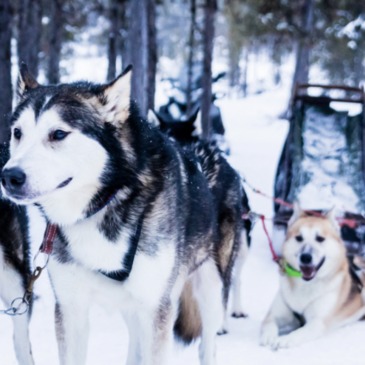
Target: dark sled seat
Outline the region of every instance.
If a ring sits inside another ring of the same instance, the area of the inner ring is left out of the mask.
[[[356,222],[356,227],[342,226],[341,233],[350,253],[365,255],[365,193],[365,95],[363,89],[334,85],[305,84],[297,86],[292,105],[289,131],[282,152],[277,169],[274,188],[274,196],[290,203],[297,201],[303,209],[322,211],[326,211],[335,206],[342,214],[343,218],[348,218]],[[274,203],[274,229],[286,230],[287,223],[292,213],[292,208]],[[312,92],[317,90],[317,95]]]

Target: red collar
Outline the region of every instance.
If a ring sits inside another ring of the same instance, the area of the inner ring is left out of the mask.
[[[41,252],[50,255],[52,252],[53,248],[53,244],[57,234],[58,229],[58,225],[49,223],[47,223],[47,226],[45,231],[44,236],[40,249]]]

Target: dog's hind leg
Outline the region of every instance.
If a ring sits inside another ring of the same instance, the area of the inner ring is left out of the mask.
[[[286,335],[280,336],[275,343],[275,348],[287,348],[300,345],[300,344],[317,339],[325,333],[327,329],[324,321],[320,319],[318,320],[314,320],[305,324],[304,326]]]
[[[242,284],[242,270],[247,257],[248,251],[247,233],[244,228],[241,233],[241,240],[239,248],[238,256],[237,256],[234,268],[233,279],[232,292],[231,290],[232,296],[232,316],[236,318],[243,318],[248,316],[243,312],[242,299],[242,294],[241,290]]]
[[[199,350],[200,352],[200,365],[215,365],[215,349],[216,335],[224,319],[223,290],[223,284],[215,262],[211,259],[209,259],[195,272],[192,278],[194,294],[198,304],[200,312],[202,326],[201,341]]]
[[[229,214],[227,217],[220,225],[220,229],[221,239],[217,247],[216,255],[217,259],[217,268],[223,283],[222,300],[224,311],[221,327],[218,334],[227,334],[229,313],[228,305],[229,295],[232,287],[232,283],[234,266],[237,261],[237,257],[240,245],[240,239],[237,222],[234,220],[229,219]]]

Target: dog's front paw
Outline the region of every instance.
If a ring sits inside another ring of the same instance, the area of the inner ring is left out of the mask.
[[[285,335],[278,337],[275,349],[278,349],[283,348],[281,349],[290,348],[299,345],[299,343],[296,338],[297,337],[290,334],[286,335]]]
[[[247,318],[248,316],[247,314],[242,311],[235,311],[230,315],[234,318]]]
[[[269,347],[273,349],[276,349],[277,344],[279,336],[278,335],[278,329],[276,325],[272,323],[264,326],[262,329],[260,337],[260,345],[263,346]]]
[[[228,332],[228,330],[224,327],[222,327],[217,333],[218,336],[226,335]]]

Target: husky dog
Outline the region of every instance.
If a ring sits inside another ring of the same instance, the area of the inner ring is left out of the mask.
[[[20,73],[18,92],[21,99],[12,116],[11,125],[10,158],[2,170],[2,190],[5,196],[17,204],[37,204],[49,223],[47,229],[55,233],[48,268],[56,299],[56,331],[58,340],[60,361],[63,365],[85,365],[88,334],[88,315],[91,302],[97,302],[108,308],[118,310],[124,315],[130,334],[127,365],[161,365],[165,363],[174,334],[186,342],[201,335],[200,350],[201,365],[215,364],[215,337],[224,317],[224,283],[232,267],[234,247],[238,246],[238,235],[231,235],[229,240],[221,237],[214,197],[194,155],[184,151],[141,117],[135,104],[130,101],[131,79],[131,67],[110,84],[100,85],[83,82],[53,86],[40,86],[23,65]],[[227,247],[227,255],[217,261],[217,251],[220,246]],[[227,216],[227,228],[234,216]]]
[[[6,308],[19,305],[28,284],[31,273],[30,256],[30,245],[28,237],[28,219],[24,207],[18,207],[8,201],[0,199],[0,212],[1,216],[0,223],[0,296]],[[29,307],[27,313],[13,316],[14,340],[15,351],[19,364],[24,365],[33,365],[32,353],[29,338],[29,321],[31,312],[32,298],[29,298]],[[0,155],[2,159],[7,152],[1,149]],[[20,308],[21,312],[26,308]]]
[[[157,127],[162,131],[170,136],[183,145],[191,145],[191,144],[199,141],[198,135],[197,120],[199,109],[194,113],[186,120],[181,121],[171,120],[166,120],[158,113],[149,109],[148,116],[148,121],[153,125]]]
[[[365,300],[362,290],[362,283],[351,274],[344,244],[340,236],[339,228],[336,220],[331,212],[323,217],[310,216],[296,206],[293,216],[289,222],[288,232],[283,247],[284,270],[280,278],[280,289],[264,321],[261,331],[261,344],[274,349],[292,347],[317,338],[335,328],[360,320],[365,314]]]
[[[224,226],[229,214],[234,216],[234,221],[237,227],[241,227],[241,237],[239,247],[228,246],[235,251],[233,253],[234,274],[232,278],[231,269],[225,283],[225,302],[227,305],[228,300],[229,288],[232,287],[232,308],[231,313],[233,317],[237,318],[246,317],[242,309],[241,294],[241,274],[243,266],[247,256],[250,239],[251,224],[250,220],[241,220],[242,216],[250,211],[249,201],[246,193],[240,181],[240,176],[231,166],[214,142],[208,143],[204,141],[197,135],[195,125],[198,111],[186,121],[166,121],[157,113],[150,110],[148,114],[148,120],[173,139],[186,148],[192,150],[197,157],[203,172],[209,182],[209,186],[213,194],[219,216],[221,217],[219,221],[220,225],[221,235],[228,237],[227,227]],[[219,261],[229,253],[224,245],[220,245],[217,256]],[[227,333],[227,324],[228,318],[226,316],[221,333]],[[237,197],[241,197],[241,203],[240,207],[236,207]],[[231,224],[229,228],[234,235],[235,227]],[[227,309],[226,314],[230,313]]]
[[[231,285],[233,289],[232,308],[232,316],[237,318],[246,316],[242,310],[241,295],[241,271],[247,255],[248,247],[250,240],[250,221],[243,221],[242,216],[249,211],[248,200],[242,185],[239,174],[234,170],[223,156],[220,150],[213,145],[202,141],[199,141],[191,147],[198,159],[199,163],[206,178],[210,189],[213,195],[216,210],[218,214],[218,225],[220,238],[216,247],[218,267],[223,269],[221,273],[225,272],[224,285],[224,302],[226,315],[221,334],[227,332],[228,312],[227,307]],[[227,271],[225,262],[229,257],[231,268]]]
[[[148,114],[148,118],[151,123],[156,126],[162,131],[178,141],[181,144],[185,146],[201,141],[202,129],[201,114],[198,108],[188,119],[182,120],[176,120],[168,119],[160,113],[150,110]],[[216,146],[226,155],[230,155],[230,149],[224,135],[224,128],[222,124],[222,129],[217,133],[213,133],[210,139],[211,144]]]

